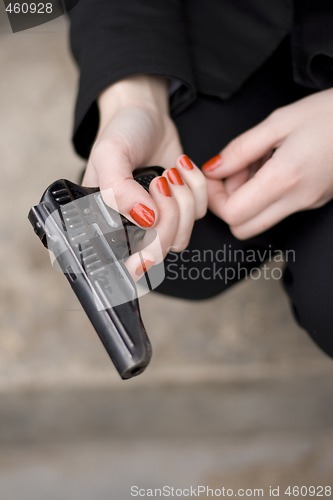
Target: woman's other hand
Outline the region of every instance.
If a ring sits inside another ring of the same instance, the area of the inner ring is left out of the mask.
[[[269,117],[253,128],[242,134],[229,143],[218,155],[207,162],[203,167],[207,180],[209,208],[218,216],[229,224],[232,232],[237,238],[244,239],[255,235],[269,228],[293,213],[301,210],[312,209],[322,206],[333,198],[333,90],[329,89],[312,95],[274,111]]]

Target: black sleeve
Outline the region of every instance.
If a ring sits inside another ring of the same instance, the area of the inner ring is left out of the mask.
[[[318,89],[325,89],[333,86],[333,0],[294,0],[294,27],[292,33],[292,39],[293,61],[295,81],[305,86]]]
[[[88,156],[97,131],[99,118],[96,99],[103,90],[113,83],[131,75],[140,74],[162,75],[181,82],[181,88],[175,94],[171,103],[172,111],[176,113],[194,99],[195,89],[183,21],[182,0],[81,0],[69,13],[71,25],[70,32],[71,49],[80,69],[79,91],[76,106],[73,141],[76,150],[83,158]]]

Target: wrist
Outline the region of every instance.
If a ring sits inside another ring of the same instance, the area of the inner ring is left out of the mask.
[[[113,84],[103,91],[98,98],[98,105],[100,117],[100,126],[103,127],[119,109],[131,106],[147,107],[154,111],[158,111],[159,113],[168,114],[169,111],[167,79],[163,77],[150,75],[138,75],[129,77]]]

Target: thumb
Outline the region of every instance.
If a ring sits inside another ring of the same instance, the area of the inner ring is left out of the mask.
[[[136,224],[145,228],[153,226],[157,218],[158,211],[155,202],[149,194],[139,183],[134,180],[132,173],[136,166],[131,160],[126,145],[118,140],[104,138],[96,144],[91,154],[91,162],[94,169],[104,202],[109,206],[117,211]]]
[[[285,132],[280,120],[276,120],[274,113],[257,125],[238,136],[229,143],[220,153],[209,160],[203,165],[202,170],[207,177],[214,179],[219,179],[231,176],[247,167],[261,158],[279,145],[280,141],[284,138]]]

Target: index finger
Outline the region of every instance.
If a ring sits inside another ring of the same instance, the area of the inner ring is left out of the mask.
[[[246,182],[230,195],[219,211],[220,217],[230,225],[237,226],[254,217],[280,199],[286,194],[288,187],[288,177],[284,173],[278,160],[273,156],[254,176]]]
[[[217,216],[223,220],[224,208],[229,196],[227,192],[223,181],[218,179],[216,180],[207,178],[208,205],[208,208]]]

